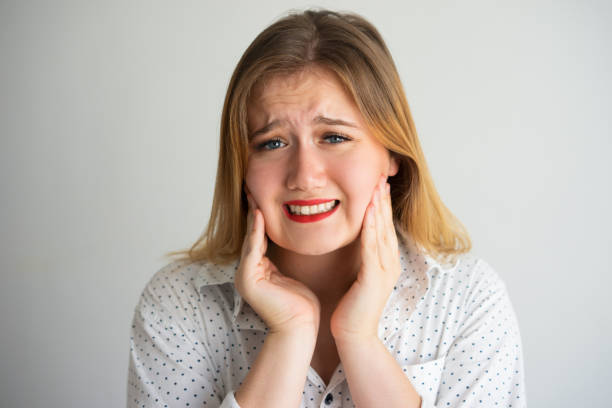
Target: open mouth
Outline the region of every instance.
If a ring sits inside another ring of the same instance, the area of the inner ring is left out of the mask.
[[[333,210],[340,202],[339,200],[331,200],[326,202],[312,205],[295,205],[287,204],[285,205],[288,212],[293,215],[315,215],[325,213]]]
[[[328,199],[324,200],[312,200],[304,201],[298,200],[289,202],[283,205],[284,212],[290,220],[302,223],[307,223],[319,221],[332,215],[338,208],[340,204],[340,200],[331,200]]]

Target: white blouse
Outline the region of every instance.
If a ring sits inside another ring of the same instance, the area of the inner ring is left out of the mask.
[[[454,265],[442,265],[409,245],[400,247],[402,272],[379,321],[378,335],[395,358],[423,400],[422,407],[525,407],[526,403],[523,356],[518,323],[504,283],[487,263],[470,255],[462,255]],[[233,282],[238,263],[222,266],[204,262],[192,263],[183,260],[170,263],[155,274],[144,289],[135,310],[131,331],[127,407],[239,407],[234,398],[234,391],[238,389],[261,349],[268,329],[265,324],[236,291]],[[326,385],[313,368],[309,367],[300,407],[354,407],[341,362]]]

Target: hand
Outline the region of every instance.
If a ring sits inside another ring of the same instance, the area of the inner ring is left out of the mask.
[[[386,176],[381,176],[365,214],[361,232],[361,254],[362,262],[355,281],[340,301],[332,315],[330,324],[332,333],[336,341],[352,341],[373,340],[377,339],[378,323],[387,301],[400,274],[401,269],[398,252],[398,242],[393,222],[390,192],[390,186],[386,182]]]
[[[251,195],[247,192],[247,198],[249,202],[249,209],[247,217],[247,230],[242,248],[240,264],[236,273],[235,284],[238,291],[241,295],[265,322],[272,333],[288,333],[293,332],[297,329],[314,329],[315,337],[318,331],[320,316],[320,305],[317,297],[308,287],[298,281],[283,275],[265,254],[267,247],[263,214],[257,207]]]

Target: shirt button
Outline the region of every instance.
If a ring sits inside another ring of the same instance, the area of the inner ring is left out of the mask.
[[[327,394],[327,396],[326,396],[324,401],[326,405],[330,405],[332,403],[333,399],[333,395],[330,393],[331,394]]]

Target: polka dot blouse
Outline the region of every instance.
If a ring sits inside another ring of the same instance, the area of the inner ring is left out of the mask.
[[[401,246],[400,251],[402,272],[379,321],[378,335],[422,398],[422,407],[525,407],[526,403],[522,348],[517,320],[503,281],[487,263],[470,255],[461,256],[454,265],[442,265],[412,248]],[[203,262],[174,261],[158,271],[145,287],[136,307],[131,328],[127,407],[239,407],[234,396],[260,351],[267,333],[267,326],[236,291],[232,281],[238,263],[221,266]],[[354,407],[341,362],[328,383],[324,383],[315,370],[309,367],[300,407]]]

